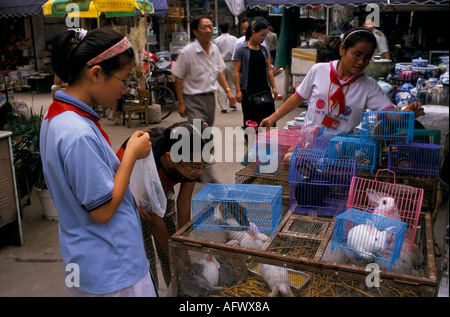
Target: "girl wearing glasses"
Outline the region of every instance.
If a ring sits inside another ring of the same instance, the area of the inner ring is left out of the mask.
[[[134,66],[134,53],[127,38],[109,28],[101,28],[88,32],[81,29],[70,30],[56,37],[53,45],[52,62],[56,74],[67,86],[64,91],[58,91],[43,120],[40,135],[40,149],[45,179],[58,213],[60,249],[65,267],[71,265],[79,269],[67,273],[78,273],[79,283],[66,283],[68,296],[158,296],[149,272],[149,262],[146,257],[142,236],[139,213],[128,185],[135,161],[150,155],[151,145],[148,134],[141,131],[134,132],[129,141],[120,163],[112,148],[107,135],[100,126],[98,114],[93,110],[94,103],[112,107],[126,91],[124,83]]]
[[[326,63],[317,63],[310,70],[303,81],[297,88],[294,94],[286,100],[284,104],[274,113],[260,122],[262,126],[269,128],[275,125],[276,121],[308,101],[305,125],[313,127],[324,127],[346,131],[351,131],[360,123],[361,113],[367,109],[374,111],[387,110],[393,110],[397,108],[383,92],[375,80],[365,75],[364,70],[370,63],[377,44],[376,40],[372,32],[364,28],[355,28],[347,31],[343,36],[339,48],[340,59]],[[420,103],[414,102],[402,110],[415,112],[416,117],[424,114]]]
[[[165,283],[169,286],[171,279],[168,255],[168,238],[191,219],[191,201],[196,182],[204,172],[206,168],[213,164],[205,161],[203,157],[203,150],[208,143],[212,141],[212,134],[207,138],[203,132],[209,126],[204,122],[199,125],[188,122],[180,122],[164,129],[158,128],[148,131],[151,137],[153,154],[161,183],[167,198],[166,214],[161,218],[150,211],[141,211],[143,235],[146,252],[151,264],[152,273],[156,278],[155,247],[159,258]],[[181,161],[171,156],[171,149],[181,140],[189,140],[189,150],[188,157],[183,155],[184,147],[178,147],[179,151],[173,154],[181,156]],[[120,158],[127,147],[127,139],[116,154]],[[201,145],[198,153],[194,145],[199,139]],[[177,198],[175,196],[174,187],[179,185]],[[196,162],[196,154],[201,158],[201,162]],[[208,154],[213,155],[213,146]]]

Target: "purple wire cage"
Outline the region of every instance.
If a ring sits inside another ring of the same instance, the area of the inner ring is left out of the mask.
[[[336,216],[345,210],[346,204],[351,182],[353,176],[356,176],[356,160],[348,160],[319,158],[311,156],[295,156],[291,162],[289,177],[290,191],[290,203],[292,208],[292,212],[301,214],[323,216]]]
[[[435,144],[417,143],[411,143],[407,144],[403,143],[397,143],[389,145],[388,160],[388,169],[399,174],[406,174],[430,176],[439,178],[440,158],[440,145]]]

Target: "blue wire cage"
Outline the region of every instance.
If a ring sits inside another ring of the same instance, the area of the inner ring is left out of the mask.
[[[377,158],[378,152],[378,146],[377,141],[370,140],[352,137],[338,137],[331,139],[329,144],[328,153],[329,158],[338,159],[352,159],[356,161],[358,170],[364,170],[369,171],[373,173],[376,167]]]
[[[414,133],[414,112],[388,111],[370,111],[361,113],[361,137],[369,140],[391,142],[402,142],[409,143],[413,141]]]
[[[208,183],[192,199],[191,204],[191,208],[194,230],[199,231],[227,231],[236,229],[243,230],[249,230],[251,221],[261,233],[272,235],[281,220],[282,206],[282,186],[247,184],[218,184]],[[236,225],[231,225],[226,219],[235,219]]]
[[[325,127],[322,127],[317,133],[316,139],[314,141],[313,147],[317,149],[323,149],[328,150],[330,140],[337,136],[340,136],[344,137],[348,135],[347,131],[338,130]]]
[[[402,143],[396,143],[391,145],[390,143],[388,157],[388,169],[397,173],[401,174],[418,175],[431,176],[439,178],[440,164],[440,152],[441,148],[440,145],[421,143],[412,143],[408,144]]]
[[[289,177],[290,193],[290,203],[293,208],[291,212],[310,215],[334,216],[344,211],[346,205],[352,177],[356,175],[356,161],[352,160],[348,160],[321,158],[310,156],[295,156],[291,161]]]
[[[383,269],[390,271],[392,267],[399,259],[406,230],[406,223],[394,219],[373,214],[366,211],[351,208],[336,217],[331,242],[331,252],[337,251],[371,263],[376,263]],[[356,227],[361,225],[358,229]]]

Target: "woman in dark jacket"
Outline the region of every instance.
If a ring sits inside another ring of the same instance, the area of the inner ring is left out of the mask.
[[[270,53],[267,48],[263,43],[268,33],[268,24],[266,20],[262,18],[257,18],[250,22],[245,35],[247,39],[236,46],[232,59],[234,62],[234,79],[236,90],[236,101],[241,102],[244,118],[244,129],[246,120],[256,121],[259,126],[261,120],[275,112],[275,105],[273,101],[259,106],[250,100],[252,95],[265,92],[272,93],[275,99],[278,95],[271,67],[271,60]]]

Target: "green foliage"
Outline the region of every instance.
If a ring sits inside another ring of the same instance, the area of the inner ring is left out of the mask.
[[[42,189],[47,189],[44,177],[42,164],[39,147],[39,142],[40,130],[43,118],[43,108],[41,107],[39,114],[35,114],[31,108],[31,114],[29,118],[22,115],[18,115],[11,113],[8,114],[7,123],[4,128],[12,132],[12,142],[15,170],[18,187],[21,198],[31,193],[32,186]]]

